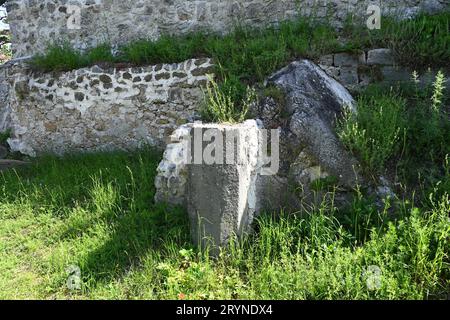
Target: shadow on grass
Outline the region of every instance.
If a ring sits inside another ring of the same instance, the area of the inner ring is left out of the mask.
[[[155,252],[158,256],[163,257],[167,254],[166,249],[166,244],[171,243],[175,243],[181,247],[187,245],[189,240],[189,229],[187,216],[182,208],[171,208],[161,205],[157,206],[152,206],[147,210],[128,214],[118,217],[112,223],[112,230],[108,240],[104,242],[101,246],[92,251],[90,251],[84,259],[81,267],[85,282],[89,283],[89,287],[95,287],[97,284],[112,281],[116,279],[120,279],[131,267],[139,266],[140,259],[144,257],[151,251]]]
[[[74,246],[79,247],[81,252],[76,252],[72,262],[80,267],[84,278],[91,286],[121,278],[135,264],[151,251],[164,255],[161,251],[166,242],[185,244],[189,241],[189,230],[187,216],[182,208],[173,208],[163,205],[154,205],[153,200],[155,191],[154,182],[157,167],[161,158],[161,153],[147,148],[131,153],[122,152],[75,154],[62,157],[44,156],[34,160],[30,166],[6,172],[0,173],[0,202],[16,205],[27,204],[37,215],[42,208],[64,222],[63,228],[57,229],[59,245],[69,248]]]

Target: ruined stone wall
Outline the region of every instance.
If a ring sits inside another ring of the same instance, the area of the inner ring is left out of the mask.
[[[227,32],[237,24],[264,26],[301,15],[323,18],[328,16],[333,24],[339,26],[349,14],[364,20],[369,4],[379,5],[383,13],[399,15],[403,17],[413,15],[420,11],[435,12],[448,8],[449,0],[222,0],[88,0],[10,0],[7,5],[13,40],[12,47],[16,58],[34,54],[43,50],[53,41],[69,41],[75,48],[84,49],[106,42],[113,44],[121,44],[137,38],[157,39],[161,34],[183,34],[201,29],[216,32]],[[77,27],[78,16],[80,20]]]
[[[317,62],[320,67],[330,76],[337,80],[348,89],[352,92],[359,91],[368,85],[374,83],[379,83],[392,84],[400,82],[408,82],[412,81],[412,75],[415,70],[411,68],[400,66],[396,62],[391,50],[386,48],[379,48],[351,54],[345,53],[330,54],[320,57]],[[430,69],[417,73],[419,82],[423,86],[431,85],[435,80],[436,75],[439,69]],[[450,78],[445,71],[446,79],[445,86],[450,89]]]
[[[193,121],[198,117],[198,111],[203,99],[202,87],[208,82],[208,74],[212,72],[212,65],[210,59],[194,59],[176,64],[163,64],[136,68],[112,69],[104,70],[97,66],[64,73],[36,75],[27,69],[8,67],[10,87],[9,93],[10,125],[13,135],[9,142],[11,150],[33,155],[46,151],[60,153],[68,151],[83,151],[121,149],[130,150],[145,144],[156,146],[165,146],[167,138],[178,125]]]

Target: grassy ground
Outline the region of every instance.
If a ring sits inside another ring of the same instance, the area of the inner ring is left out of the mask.
[[[48,157],[37,159],[31,167],[0,174],[0,298],[88,299],[133,299],[137,298],[160,299],[252,298],[263,299],[362,299],[445,298],[450,288],[449,250],[450,230],[450,202],[448,194],[432,197],[427,206],[418,209],[408,200],[390,200],[379,208],[357,191],[352,206],[340,211],[334,209],[329,197],[322,205],[296,216],[280,214],[262,216],[257,225],[257,233],[238,245],[232,245],[216,260],[198,252],[190,246],[186,216],[182,210],[152,204],[154,175],[159,155],[148,149],[131,154],[116,153],[69,156],[64,158]],[[68,269],[72,265],[81,268],[81,290],[68,290]]]
[[[0,173],[0,298],[89,299],[329,299],[446,299],[450,291],[450,177],[448,99],[437,79],[434,88],[423,90],[405,87],[387,90],[379,87],[370,88],[358,98],[358,116],[346,116],[338,128],[339,136],[365,167],[367,176],[387,175],[398,185],[396,198],[387,198],[381,203],[376,201],[365,188],[355,188],[351,205],[339,209],[335,208],[333,187],[316,205],[291,216],[280,212],[260,216],[255,226],[255,233],[238,243],[233,243],[216,259],[191,247],[187,215],[182,209],[153,204],[154,187],[153,182],[160,155],[150,148],[132,153],[103,153],[67,156],[63,158],[52,156],[37,158],[29,168]],[[80,290],[69,289],[66,283],[76,275],[80,275]]]
[[[449,100],[438,79],[434,88],[419,90],[414,82],[407,88],[371,88],[358,97],[358,115],[348,115],[339,125],[339,136],[364,166],[366,175],[375,178],[384,174],[397,184],[397,198],[377,203],[364,188],[355,188],[351,205],[338,210],[334,206],[332,189],[318,205],[293,215],[278,212],[261,215],[255,226],[255,233],[237,244],[231,244],[216,260],[198,251],[190,244],[188,222],[184,210],[153,204],[154,176],[161,155],[149,148],[129,154],[117,152],[66,156],[62,158],[51,156],[36,158],[30,167],[0,173],[0,298],[89,299],[215,299],[446,299],[450,290],[450,225]],[[282,25],[280,31],[270,29],[264,32],[239,30],[223,39],[201,35],[188,37],[186,42],[165,38],[156,43],[143,42],[132,44],[124,51],[137,62],[154,63],[152,56],[173,61],[193,55],[193,49],[206,48],[223,59],[223,66],[222,98],[245,96],[247,82],[257,81],[301,52],[318,54],[337,47],[326,26],[311,30],[306,23]],[[435,34],[440,39],[432,51],[435,57],[448,57],[447,37],[443,37],[442,26],[448,28],[448,15],[441,15],[435,27],[423,29],[416,40],[397,48],[425,60],[432,55],[421,55],[416,46],[426,51]],[[61,62],[78,67],[80,55],[67,48],[61,48],[42,58],[41,62]],[[348,46],[346,50],[358,49],[370,41],[390,42],[381,35],[374,37],[359,37],[360,42]],[[421,17],[410,27],[399,27],[395,36],[413,34],[424,23]],[[93,61],[107,61],[109,48],[105,47],[90,53]],[[80,289],[68,289],[67,282],[75,278],[80,270]]]

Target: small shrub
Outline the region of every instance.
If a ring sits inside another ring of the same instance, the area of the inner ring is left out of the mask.
[[[339,125],[338,134],[343,142],[362,162],[365,168],[372,172],[379,172],[384,168],[386,161],[398,151],[400,139],[404,128],[404,115],[406,104],[405,99],[393,93],[371,96],[363,96],[359,98],[357,114],[347,111],[343,119]]]
[[[448,110],[444,106],[448,105],[449,97],[443,84],[444,76],[442,72],[439,72],[433,85],[430,89],[421,89],[414,85],[412,90],[403,88],[401,94],[409,99],[410,102],[406,117],[407,128],[403,148],[403,152],[399,162],[399,171],[403,179],[410,184],[422,184],[426,185],[425,189],[429,188],[437,182],[443,174],[443,166],[446,156],[450,154],[450,126]]]
[[[81,53],[74,49],[68,43],[56,44],[49,47],[44,54],[35,55],[31,62],[31,66],[35,69],[45,72],[58,71],[64,71],[76,69],[83,67],[87,65],[87,62]]]
[[[256,100],[256,94],[254,89],[248,88],[247,91],[246,98],[240,107],[238,106],[232,98],[232,94],[230,94],[230,88],[225,87],[221,87],[210,77],[205,96],[205,102],[202,111],[203,119],[213,122],[228,123],[238,123],[245,120],[249,111],[250,104]],[[226,85],[227,80],[223,81]]]
[[[445,83],[445,77],[443,72],[439,71],[433,84],[433,89],[434,87],[432,98],[431,96],[432,104],[432,108],[435,113],[440,113],[441,111],[442,103],[443,103],[442,99],[444,95],[445,86],[444,81]]]

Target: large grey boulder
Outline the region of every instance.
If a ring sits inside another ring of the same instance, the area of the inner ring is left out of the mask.
[[[358,162],[349,154],[340,141],[335,132],[336,122],[346,108],[356,113],[355,101],[345,88],[316,65],[306,59],[294,62],[271,76],[266,82],[266,86],[274,86],[284,94],[284,101],[276,101],[271,97],[263,99],[255,111],[257,117],[261,118],[265,127],[273,127],[278,125],[282,127],[281,150],[282,169],[278,175],[278,182],[282,177],[286,183],[293,182],[299,193],[299,200],[310,200],[312,192],[310,185],[318,179],[334,178],[340,186],[349,189],[356,185],[359,178],[358,173]],[[285,186],[286,193],[292,190],[292,186]]]

